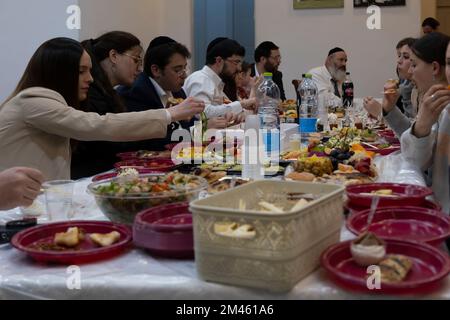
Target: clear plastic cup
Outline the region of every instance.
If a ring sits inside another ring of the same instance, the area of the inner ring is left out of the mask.
[[[49,219],[49,221],[55,222],[64,221],[70,220],[70,215],[72,210],[72,206],[74,187],[74,181],[70,180],[59,180],[55,181],[50,181],[43,184],[43,188],[45,189],[45,196],[46,208]]]

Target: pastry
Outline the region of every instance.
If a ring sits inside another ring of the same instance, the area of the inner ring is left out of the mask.
[[[61,246],[65,247],[70,248],[76,247],[80,242],[84,240],[84,233],[80,231],[78,227],[68,228],[67,232],[63,233],[57,233],[54,238],[54,244],[57,246]]]
[[[120,233],[116,231],[106,234],[92,234],[90,235],[90,239],[96,244],[101,247],[105,247],[110,246],[120,240]]]
[[[383,282],[388,283],[395,283],[402,282],[407,276],[413,266],[413,262],[408,258],[404,256],[400,255],[389,255],[387,258],[379,263],[379,266],[381,270],[381,277]]]

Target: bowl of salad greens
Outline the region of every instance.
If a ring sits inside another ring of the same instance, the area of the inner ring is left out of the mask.
[[[97,204],[105,216],[113,222],[132,225],[137,214],[142,211],[151,208],[172,203],[189,202],[197,199],[200,193],[207,189],[208,185],[207,181],[201,177],[179,173],[175,171],[165,174],[138,174],[134,173],[121,175],[117,177],[92,183],[88,187],[88,192],[94,196]]]

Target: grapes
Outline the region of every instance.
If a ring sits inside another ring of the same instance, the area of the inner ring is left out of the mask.
[[[337,158],[340,153],[338,149],[335,149],[331,151],[330,156],[333,158]]]

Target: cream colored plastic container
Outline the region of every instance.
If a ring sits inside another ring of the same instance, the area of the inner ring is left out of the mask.
[[[276,292],[289,291],[301,280],[319,267],[321,253],[330,246],[339,242],[343,218],[343,187],[334,185],[266,180],[254,182],[201,200],[193,201],[190,207],[193,214],[194,241],[197,269],[200,277],[207,281],[265,289]],[[298,211],[285,213],[268,213],[256,211],[239,210],[240,200],[244,201],[247,208],[257,208],[260,201],[284,196],[289,193],[301,193],[299,192],[322,196]],[[217,231],[216,225],[225,223],[236,223],[240,226],[249,225],[255,231],[244,236],[225,236]]]

